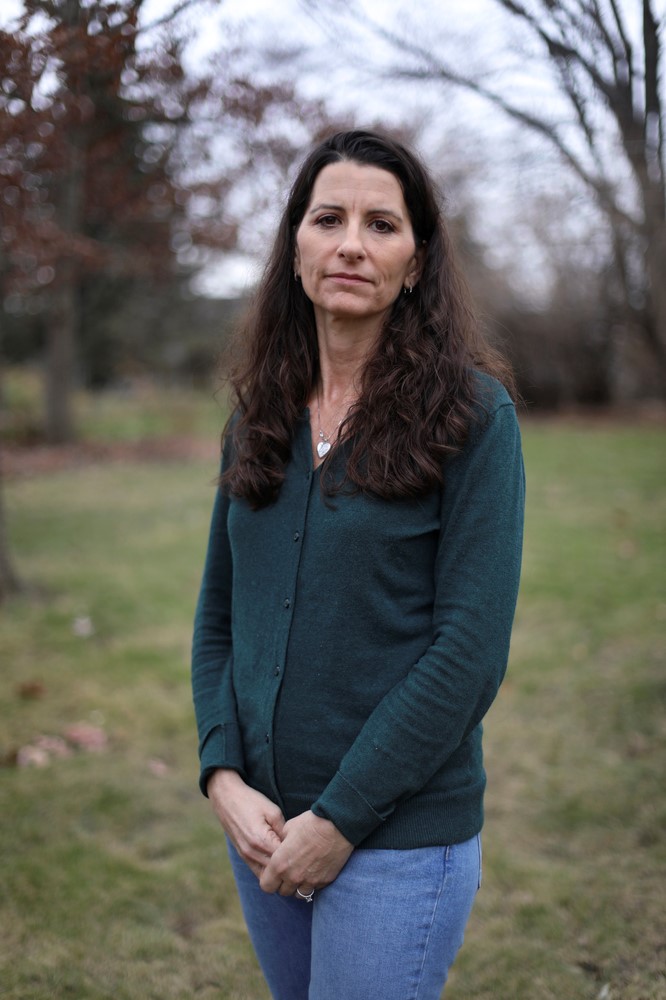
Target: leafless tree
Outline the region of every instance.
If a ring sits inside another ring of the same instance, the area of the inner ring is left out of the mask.
[[[542,104],[512,87],[510,77],[465,68],[456,54],[384,23],[361,3],[348,3],[342,8],[350,18],[394,50],[397,55],[385,71],[392,79],[427,82],[456,88],[478,96],[549,145],[589,191],[607,221],[617,300],[626,324],[639,331],[657,364],[666,372],[666,184],[664,99],[662,89],[666,71],[660,23],[652,0],[492,0],[497,10],[507,15],[507,26],[523,49],[551,72],[557,87],[558,101]],[[330,8],[320,0],[304,0],[306,6],[325,21],[331,19]],[[433,18],[445,8],[433,6]]]

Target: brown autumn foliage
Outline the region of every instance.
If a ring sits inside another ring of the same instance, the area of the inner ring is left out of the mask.
[[[185,9],[206,6],[185,1],[158,23],[146,24],[141,17],[144,0],[28,0],[16,30],[0,32],[0,278],[5,302],[40,317],[47,354],[46,434],[53,441],[70,439],[75,432],[68,398],[83,340],[92,335],[89,312],[83,321],[83,309],[102,285],[107,310],[143,283],[171,283],[188,276],[211,252],[235,247],[238,225],[230,199],[239,183],[267,172],[283,173],[310,138],[328,124],[322,103],[300,100],[293,82],[253,83],[238,45],[231,41],[195,74],[186,72],[183,58],[189,35],[178,19]]]
[[[238,43],[230,39],[195,73],[186,72],[184,56],[189,34],[181,16],[196,9],[199,17],[207,16],[204,0],[183,0],[158,22],[146,23],[143,0],[25,0],[23,14],[10,30],[0,30],[0,297],[13,313],[40,327],[45,359],[44,435],[49,442],[66,442],[76,437],[71,398],[86,343],[94,343],[97,320],[151,284],[153,294],[172,292],[174,284],[186,280],[211,252],[235,247],[238,228],[231,197],[240,182],[284,174],[305,144],[329,125],[323,103],[301,100],[293,82],[254,83]],[[16,587],[0,505],[0,596]],[[161,336],[157,323],[151,335]]]

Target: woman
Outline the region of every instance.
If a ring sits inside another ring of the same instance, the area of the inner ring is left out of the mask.
[[[415,156],[396,141],[372,132],[352,131],[335,134],[309,154],[295,180],[244,336],[249,352],[235,376],[236,409],[224,436],[223,461],[194,633],[193,686],[200,740],[201,782],[225,831],[248,928],[273,997],[283,1000],[403,1000],[439,998],[480,882],[483,772],[480,725],[504,675],[519,578],[524,486],[519,435],[504,368],[479,338],[456,267],[431,180]]]

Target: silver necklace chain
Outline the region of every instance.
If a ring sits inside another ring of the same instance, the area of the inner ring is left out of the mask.
[[[319,458],[323,459],[331,449],[332,445],[331,439],[338,431],[345,417],[346,413],[341,417],[333,431],[328,434],[323,430],[321,423],[320,398],[318,385],[316,396],[317,403],[318,425],[319,426],[318,433],[319,440],[316,446],[316,450]]]

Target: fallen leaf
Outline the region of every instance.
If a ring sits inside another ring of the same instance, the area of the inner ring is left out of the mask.
[[[87,751],[96,752],[100,752],[107,748],[108,744],[108,738],[104,730],[97,726],[85,722],[81,722],[69,726],[64,732],[64,736],[67,741],[74,746]]]
[[[41,681],[35,680],[23,682],[17,685],[16,692],[20,698],[27,700],[37,699],[42,697],[45,692],[45,686]]]
[[[37,738],[34,745],[38,748],[43,750],[53,757],[66,758],[72,756],[72,750],[65,740],[58,736],[52,736],[44,735]]]
[[[79,616],[74,619],[72,625],[72,631],[77,637],[86,638],[92,637],[95,633],[94,625],[91,618],[87,616]]]
[[[152,774],[158,777],[163,777],[167,775],[169,771],[169,767],[163,760],[156,758],[150,758],[147,763],[148,769]]]
[[[18,767],[34,767],[43,768],[48,766],[51,758],[47,750],[31,744],[28,744],[18,749],[16,757],[16,763]]]

